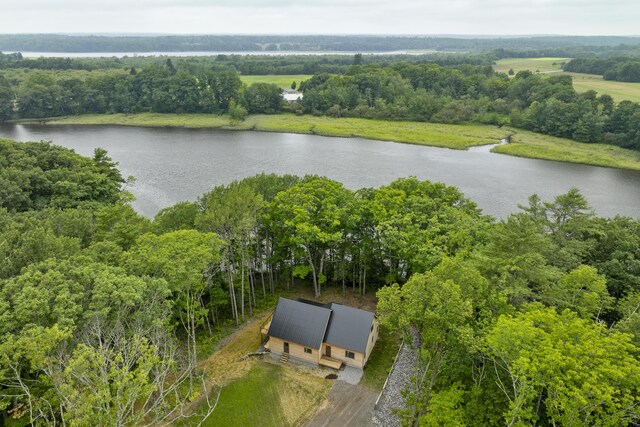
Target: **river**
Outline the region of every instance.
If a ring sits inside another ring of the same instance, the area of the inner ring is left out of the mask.
[[[548,200],[575,187],[579,188],[600,216],[625,215],[640,218],[640,172],[522,158],[490,153],[484,146],[463,151],[354,138],[348,139],[310,135],[171,128],[144,128],[113,126],[0,125],[0,136],[23,141],[50,140],[57,144],[74,149],[82,155],[91,155],[95,147],[105,148],[113,159],[118,162],[124,176],[134,175],[138,180],[130,189],[137,199],[133,206],[142,214],[152,216],[160,209],[180,201],[193,200],[214,186],[262,173],[318,174],[334,179],[353,189],[385,185],[400,177],[413,176],[456,186],[490,215],[504,217],[518,210],[517,205],[526,203],[529,195],[535,193]]]

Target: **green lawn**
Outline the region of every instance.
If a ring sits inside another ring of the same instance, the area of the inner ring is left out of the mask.
[[[275,84],[282,88],[290,88],[292,83],[294,80],[298,86],[301,81],[308,79],[312,77],[311,75],[241,75],[240,77],[243,82],[248,85],[255,83],[268,83]]]
[[[332,383],[328,380],[298,371],[295,367],[289,366],[285,367],[265,362],[258,362],[243,377],[227,385],[222,389],[217,406],[210,416],[203,422],[201,426],[223,426],[227,427],[264,426],[296,426],[301,424],[312,416],[325,398]],[[195,417],[177,424],[179,425],[196,425],[199,420]]]
[[[376,391],[381,390],[388,375],[401,343],[401,337],[396,333],[392,333],[386,328],[380,327],[378,340],[364,370],[363,378],[360,383]]]
[[[265,364],[260,366],[256,365],[242,378],[223,388],[218,404],[214,411],[202,425],[207,426],[255,426],[259,425],[270,426],[280,426],[286,424],[286,420],[280,407],[279,396],[279,390],[280,380],[283,368],[278,366]]]

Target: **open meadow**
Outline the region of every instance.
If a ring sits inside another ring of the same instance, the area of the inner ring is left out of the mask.
[[[571,58],[543,57],[541,58],[509,58],[496,61],[494,67],[495,71],[506,73],[511,69],[513,69],[515,73],[525,70],[529,70],[534,72],[539,71],[540,73],[561,72],[562,70],[562,64],[571,60]]]
[[[589,74],[573,73],[564,73],[561,67],[562,63],[570,60],[572,58],[510,58],[497,61],[493,68],[497,71],[507,73],[511,68],[516,73],[523,70],[538,71],[545,74],[556,73],[560,73],[571,75],[573,79],[573,86],[577,92],[585,92],[589,90],[594,90],[600,94],[608,94],[617,102],[624,100],[636,102],[640,102],[640,83],[633,83],[603,80],[602,76]]]
[[[301,81],[306,80],[312,77],[311,75],[240,75],[240,79],[249,86],[255,83],[266,83],[275,84],[282,88],[290,88],[293,82],[296,82],[296,85],[299,85]]]
[[[585,92],[589,90],[594,90],[600,94],[609,94],[617,102],[625,100],[636,102],[640,102],[640,83],[622,82],[608,80],[604,80],[601,76],[597,75],[574,73],[565,73],[572,76],[573,80],[573,86],[577,92]]]

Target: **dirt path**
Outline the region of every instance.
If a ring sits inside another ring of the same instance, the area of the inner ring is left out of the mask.
[[[306,423],[304,427],[363,427],[373,425],[372,419],[377,393],[362,385],[352,385],[342,381],[336,381],[330,391],[327,404],[315,414],[313,418]]]

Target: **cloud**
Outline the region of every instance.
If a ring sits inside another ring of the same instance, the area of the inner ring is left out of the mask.
[[[237,34],[278,33],[352,34],[356,33],[379,34],[637,34],[637,18],[640,14],[640,2],[632,0],[465,0],[191,0],[23,0],[7,1],[0,16],[0,33],[48,32],[71,33],[139,32],[146,33],[233,33]]]

